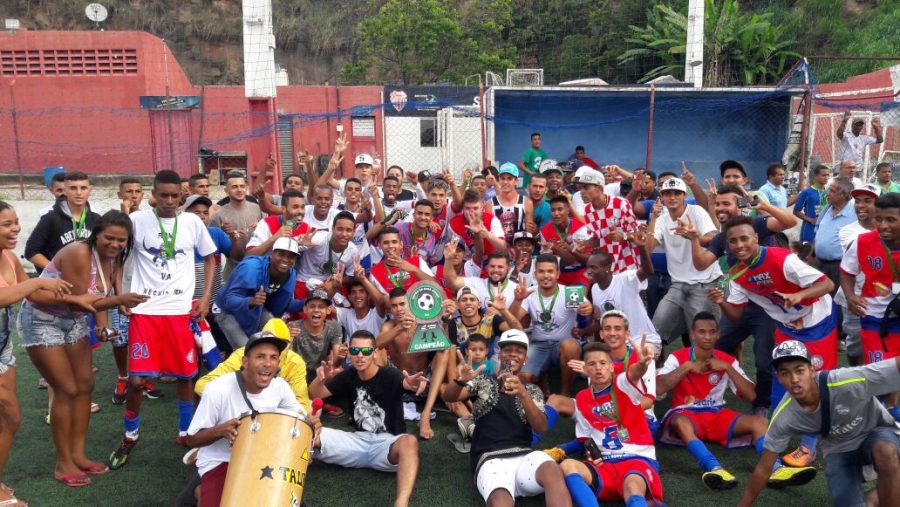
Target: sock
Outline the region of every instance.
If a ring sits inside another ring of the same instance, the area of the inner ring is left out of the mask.
[[[545,412],[547,417],[548,423],[547,432],[546,430],[544,434],[548,433],[554,426],[557,422],[559,417],[558,412],[552,407],[548,405],[545,405]],[[532,447],[535,447],[537,443],[541,440],[543,435],[533,431]]]
[[[816,447],[818,436],[813,434],[807,434],[802,436],[801,440],[800,445],[806,447],[812,453],[816,453]]]
[[[191,420],[193,415],[193,405],[192,401],[187,401],[179,400],[178,403],[179,425],[179,431],[187,431],[190,425]]]
[[[625,503],[626,503],[626,507],[647,507],[648,505],[645,498],[639,495],[633,495],[627,499]]]
[[[764,452],[764,441],[765,437],[763,436],[756,440],[754,444],[757,452],[760,455]],[[780,456],[778,456],[773,466],[772,470],[774,471],[783,466]]]
[[[720,467],[720,465],[716,458],[710,453],[705,445],[699,440],[694,440],[687,443],[687,449],[697,461],[701,468],[706,472],[707,472]]]
[[[570,494],[576,507],[595,507],[599,506],[596,496],[588,484],[586,484],[580,474],[576,473],[571,473],[565,476],[565,480]]]
[[[130,410],[126,410],[124,416],[124,424],[127,438],[135,440],[139,437],[140,415]]]

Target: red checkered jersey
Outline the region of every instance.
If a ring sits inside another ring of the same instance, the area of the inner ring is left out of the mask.
[[[637,249],[627,238],[620,241],[613,241],[608,238],[610,232],[616,230],[631,234],[637,230],[638,224],[631,205],[626,199],[615,196],[607,196],[607,205],[602,209],[596,211],[590,202],[585,210],[585,221],[588,233],[599,240],[599,248],[609,253],[613,259],[612,267],[613,273],[620,273],[630,269],[638,269],[640,265]]]
[[[737,395],[737,387],[724,370],[709,370],[698,374],[692,371],[686,374],[675,386],[673,390],[672,409],[682,409],[703,410],[718,409],[725,405],[724,396],[725,391],[729,388]],[[678,350],[670,354],[659,373],[659,376],[673,372],[681,365],[690,361],[694,353],[694,346]],[[743,377],[748,378],[742,370],[737,360],[733,357],[721,351],[715,350],[714,357],[731,365]]]
[[[590,389],[581,390],[575,397],[576,407],[575,417],[576,423],[576,438],[582,441],[591,438],[601,448],[603,461],[635,458],[656,459],[653,436],[649,429],[645,415],[640,405],[641,398],[644,394],[642,387],[632,384],[626,374],[618,374],[611,385],[596,394]],[[612,401],[611,389],[615,389],[617,408]],[[621,432],[621,427],[627,431],[627,439]]]
[[[891,258],[888,259],[886,249],[880,238],[879,234],[877,230],[859,235],[856,241],[849,246],[841,262],[841,270],[846,273],[857,276],[861,274],[865,276],[860,295],[865,298],[868,304],[867,315],[878,318],[883,318],[887,306],[894,297],[892,290],[892,285],[895,281],[891,263],[896,267],[900,262],[900,250],[891,250]]]

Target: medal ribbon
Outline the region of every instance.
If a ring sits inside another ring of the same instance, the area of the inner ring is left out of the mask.
[[[175,243],[177,235],[178,227],[177,215],[176,213],[173,229],[171,236],[166,232],[156,209],[153,212],[156,217],[160,228],[163,245],[164,250],[168,259],[174,259],[174,255]]]
[[[543,297],[538,293],[538,298],[541,310],[541,314],[542,318],[546,316],[552,316],[552,313],[544,306]],[[550,310],[554,308],[559,292],[559,287],[557,287],[556,291],[553,296],[549,306]],[[547,318],[546,321],[549,322],[551,318]]]
[[[900,282],[900,265],[894,262],[892,252],[882,238],[881,243],[885,250],[886,257],[886,261],[890,267],[893,274],[895,283]]]
[[[488,287],[488,291],[490,299],[493,302],[495,298],[495,295],[492,289],[492,285],[490,280],[486,280]],[[499,289],[497,295],[502,294],[508,286],[509,280],[505,279],[501,287],[499,283],[498,285]]]
[[[72,219],[73,229],[76,239],[81,238],[85,227],[86,215],[86,207],[82,209],[80,220],[76,221],[73,215]]]
[[[732,281],[744,274],[753,265],[758,262],[764,252],[765,247],[760,246],[759,251],[755,257],[747,264],[740,263],[740,264],[734,266],[729,272],[728,282]],[[734,271],[741,265],[745,265],[743,269],[735,274],[734,275]]]

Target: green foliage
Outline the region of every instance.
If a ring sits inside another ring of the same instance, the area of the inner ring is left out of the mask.
[[[741,12],[738,0],[706,0],[706,12],[704,31],[704,85],[709,86],[757,85],[777,82],[785,72],[788,59],[801,56],[792,50],[797,43],[788,36],[787,26],[773,22],[773,12],[759,13]],[[625,40],[632,47],[619,55],[619,61],[625,63],[640,59],[652,60],[657,65],[642,76],[641,83],[666,74],[682,78],[685,54],[688,18],[686,9],[677,10],[659,0],[654,0],[652,7],[648,10],[646,26],[630,26],[631,36]]]
[[[500,40],[499,35],[505,21],[511,17],[511,3],[507,0],[495,0],[475,5],[459,14],[455,12],[456,3],[449,0],[389,0],[382,5],[377,14],[362,21],[359,26],[359,45],[355,60],[345,67],[342,77],[345,81],[376,83],[392,82],[406,85],[437,82],[462,83],[466,75],[481,74],[487,70],[501,71],[513,65],[514,50]]]

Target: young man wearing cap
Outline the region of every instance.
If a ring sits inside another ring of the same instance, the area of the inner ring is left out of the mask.
[[[536,236],[526,231],[515,234],[513,242],[513,251],[515,255],[513,267],[509,272],[508,279],[518,284],[524,284],[527,289],[536,286],[537,282],[534,276],[534,254],[540,246]]]
[[[461,287],[455,295],[455,299],[446,305],[445,312],[454,313],[447,308],[455,308],[458,312],[458,317],[444,320],[448,325],[448,335],[451,341],[463,348],[469,336],[473,334],[480,334],[487,339],[488,351],[488,359],[496,361],[499,350],[496,340],[502,332],[511,329],[522,329],[522,324],[509,310],[507,304],[508,300],[504,294],[500,294],[486,304],[489,309],[494,309],[489,313],[480,311],[484,302],[476,288],[468,284]]]
[[[475,241],[482,242],[484,255],[488,255],[495,250],[503,250],[507,248],[504,231],[499,219],[492,214],[484,211],[484,203],[480,194],[470,189],[463,194],[463,212],[449,221],[451,231],[465,244],[471,256],[474,251]]]
[[[588,203],[585,208],[584,221],[586,225],[586,233],[590,236],[595,247],[610,253],[613,258],[613,268],[616,273],[638,268],[638,258],[636,249],[629,238],[637,230],[638,224],[631,205],[625,198],[605,195],[603,188],[605,179],[598,171],[591,171],[581,177],[578,183],[582,185],[582,195]]]
[[[865,125],[865,120],[861,118],[854,119],[849,133],[846,128],[848,122],[852,117],[851,111],[846,111],[836,131],[836,135],[840,142],[840,161],[852,160],[858,166],[863,166],[865,150],[870,145],[883,143],[884,139],[882,126],[879,117],[874,117],[871,122],[875,137],[861,133]]]
[[[471,401],[476,425],[472,438],[470,465],[476,487],[487,505],[512,505],[517,497],[534,496],[544,493],[547,505],[567,507],[572,505],[562,471],[549,455],[531,448],[533,433],[543,434],[547,429],[547,417],[544,411],[544,399],[539,387],[520,380],[521,369],[527,362],[529,340],[523,331],[510,330],[503,333],[498,342],[501,363],[505,365],[500,375],[483,374],[483,366],[474,371],[458,351],[456,376],[444,391],[443,399],[447,402]]]
[[[704,310],[720,315],[720,310],[707,299],[707,291],[714,286],[722,271],[716,263],[703,270],[697,270],[691,262],[686,262],[691,256],[691,236],[699,234],[701,243],[706,245],[717,232],[707,211],[698,206],[685,204],[687,186],[680,178],[672,178],[665,181],[660,188],[661,201],[665,210],[658,213],[654,209],[647,229],[654,232],[647,239],[647,250],[652,251],[661,245],[665,251],[667,266],[672,282],[668,291],[659,304],[653,316],[653,325],[659,332],[665,346],[688,330],[694,315]],[[689,231],[688,224],[694,226]]]
[[[352,240],[356,227],[356,221],[351,213],[346,211],[340,211],[335,215],[329,233],[322,235],[316,235],[314,243],[308,234],[302,237],[305,243],[300,246],[300,259],[297,265],[297,276],[301,283],[296,284],[295,298],[304,299],[311,286],[321,286],[332,296],[340,291],[343,276],[354,276],[354,263],[359,257],[359,251]]]
[[[726,222],[724,232],[738,261],[729,271],[726,285],[709,289],[709,300],[719,306],[726,318],[734,322],[741,321],[745,306],[752,300],[777,323],[774,336],[775,345],[792,339],[804,341],[812,351],[815,367],[822,369],[830,369],[838,367],[837,346],[837,318],[834,312],[830,294],[834,284],[821,272],[805,263],[788,249],[760,246],[751,217],[735,217]],[[785,457],[785,462],[791,466],[808,466],[816,458],[815,435],[806,435],[796,451]],[[771,398],[774,403],[782,397],[780,384],[774,383]]]
[[[877,230],[863,233],[848,247],[841,263],[841,284],[850,312],[860,317],[863,361],[868,364],[900,356],[900,278],[897,267],[900,254],[900,194],[889,193],[881,196],[875,201]],[[893,392],[883,401],[894,419],[900,421],[900,393]],[[855,285],[860,274],[864,277],[857,296]]]
[[[771,406],[770,396],[772,384],[771,370],[767,368],[774,345],[775,322],[762,307],[751,301],[744,310],[742,317],[738,322],[725,319],[721,322],[721,337],[717,344],[717,348],[731,355],[736,355],[741,343],[752,335],[754,339],[754,354],[757,373],[756,382],[756,397],[753,409],[762,412]],[[796,226],[797,219],[786,209],[771,204],[761,199],[758,204],[751,206],[759,215],[750,219],[759,244],[777,246],[775,235]],[[705,249],[701,246],[699,236],[691,238],[692,258],[694,267],[698,270],[703,270],[724,258],[725,264],[719,267],[733,268],[739,261],[733,251],[723,230],[714,236]],[[741,188],[731,185],[720,187],[715,196],[715,216],[719,223],[723,224],[734,218],[743,217],[740,199],[745,195]],[[688,230],[692,230],[693,224],[687,224]]]
[[[657,375],[657,393],[673,392],[672,407],[663,418],[660,442],[676,445],[684,445],[703,470],[702,482],[712,490],[733,489],[738,483],[737,479],[720,465],[719,461],[709,451],[703,440],[713,441],[726,448],[735,448],[753,445],[760,455],[763,451],[766,422],[763,418],[736,412],[725,407],[724,394],[729,388],[735,394],[752,401],[755,395],[753,383],[748,379],[735,358],[714,348],[719,335],[717,317],[707,312],[700,312],[694,317],[691,329],[693,345],[671,353]],[[804,484],[815,478],[815,469],[810,467],[800,468],[783,467],[777,459],[769,469],[768,486],[775,488]]]
[[[226,229],[230,227],[242,233],[238,239],[245,249],[254,228],[263,217],[262,213],[258,205],[247,200],[247,182],[243,174],[238,171],[228,172],[226,177],[225,190],[230,199],[228,203],[223,205],[211,217],[209,222],[210,226]],[[223,271],[223,277],[227,279],[240,260],[227,257]]]
[[[876,229],[876,199],[882,195],[881,187],[874,184],[867,184],[862,187],[851,192],[858,221],[841,227],[838,233],[841,246],[845,256],[847,251],[860,235]],[[848,363],[852,366],[859,366],[863,364],[863,355],[861,337],[861,327],[860,316],[850,311],[842,288],[837,291],[834,297],[835,303],[841,306],[842,322],[842,327],[846,337],[846,348]],[[854,294],[860,296],[864,277],[857,277],[854,287]]]
[[[649,347],[636,345],[629,337],[635,359],[631,364],[617,367],[610,346],[604,343],[586,344],[583,356],[590,387],[576,394],[576,439],[567,445],[572,454],[584,449],[587,460],[566,459],[561,464],[570,494],[577,506],[598,506],[598,500],[606,502],[624,500],[628,507],[647,507],[648,500],[662,502],[662,485],[653,441],[654,435],[641,411],[646,396],[644,379],[653,366],[653,353]]]
[[[826,195],[826,185],[831,173],[830,169],[824,165],[819,165],[812,170],[812,181],[810,186],[800,192],[797,201],[794,206],[793,213],[796,217],[803,221],[800,234],[800,241],[813,243],[815,240],[815,229],[820,212],[827,206]]]
[[[291,349],[300,355],[306,364],[307,383],[311,383],[315,377],[317,368],[322,361],[336,366],[342,365],[346,356],[346,346],[342,346],[344,339],[341,325],[338,321],[326,319],[332,309],[332,295],[321,289],[311,290],[303,303],[304,319],[294,325],[296,330],[290,344]],[[328,415],[338,417],[344,414],[338,406],[327,405],[322,409]]]
[[[821,444],[829,493],[834,506],[860,506],[870,505],[863,484],[868,474],[866,467],[873,466],[878,475],[876,504],[894,506],[900,497],[900,429],[877,398],[894,391],[900,383],[900,359],[881,361],[863,367],[845,368],[820,372],[815,368],[803,343],[798,341],[786,341],[774,349],[772,363],[778,380],[787,392],[773,415],[766,434],[764,450],[738,505],[744,507],[752,505],[762,490],[773,465],[794,436],[815,432],[822,434]]]
[[[428,382],[421,373],[412,375],[389,366],[379,366],[374,362],[375,337],[366,331],[358,331],[350,338],[349,347],[352,368],[335,368],[326,363],[319,368],[316,378],[310,386],[310,395],[319,398],[332,397],[350,399],[353,406],[353,422],[357,431],[349,432],[323,427],[320,437],[312,444],[319,451],[314,458],[326,463],[352,468],[366,468],[398,474],[394,507],[407,506],[416,480],[419,462],[418,442],[415,436],[406,434],[406,427],[403,416],[402,395],[408,391],[422,393]]]
[[[216,321],[234,350],[244,345],[249,336],[257,332],[273,317],[280,317],[286,313],[299,312],[302,307],[301,302],[294,300],[293,296],[297,282],[297,274],[293,268],[299,255],[299,247],[293,238],[280,238],[274,242],[272,253],[264,256],[247,256],[236,268],[226,282],[215,301],[220,313],[216,314]]]
[[[725,160],[720,165],[720,182],[722,186],[733,185],[742,188],[749,187],[747,174],[742,164],[734,160]],[[747,190],[746,195],[751,197],[755,197],[761,200],[768,199],[765,195],[757,191]],[[712,206],[714,201],[714,188],[710,188],[708,206]],[[756,216],[757,212],[752,209],[748,208],[744,210],[744,214],[748,216]],[[715,215],[712,211],[710,215]]]
[[[247,255],[264,255],[271,251],[272,246],[277,239],[284,237],[288,238],[300,236],[309,232],[309,224],[303,222],[304,215],[306,210],[305,199],[297,190],[288,189],[281,195],[283,213],[279,215],[271,215],[265,218],[255,227],[251,238],[247,243]]]
[[[454,294],[466,286],[473,288],[481,304],[488,308],[490,303],[499,295],[503,295],[507,301],[512,301],[515,296],[516,282],[509,279],[509,274],[511,261],[506,250],[498,250],[489,255],[487,261],[487,278],[482,278],[479,274],[473,277],[459,277],[453,270],[444,272],[447,285]],[[445,255],[452,253],[454,246],[449,242],[445,247]]]
[[[540,254],[535,262],[535,276],[538,283],[537,289],[528,289],[523,286],[517,286],[514,301],[510,310],[522,323],[525,328],[533,325],[532,338],[528,353],[530,363],[525,365],[520,375],[525,382],[537,382],[540,376],[552,366],[558,365],[561,371],[561,394],[569,397],[576,374],[568,364],[569,360],[580,358],[580,342],[573,337],[573,329],[587,327],[587,319],[577,315],[576,309],[567,307],[565,287],[558,284],[559,270],[558,259],[551,254]]]
[[[117,450],[110,456],[110,468],[117,469],[124,465],[139,439],[140,409],[146,377],[173,376],[177,378],[179,433],[187,431],[193,411],[191,379],[197,374],[197,359],[195,338],[190,326],[190,319],[198,321],[205,318],[209,309],[215,266],[214,253],[216,249],[203,222],[194,214],[177,212],[181,196],[181,177],[173,171],[163,170],[154,176],[153,192],[156,202],[156,209],[133,212],[130,217],[134,225],[134,272],[131,291],[152,296],[148,301],[133,308],[129,323],[128,348],[131,352],[129,359],[129,378],[124,419],[125,435]],[[202,297],[192,305],[194,285],[194,249],[203,256],[206,281]]]
[[[241,370],[215,379],[206,387],[190,426],[186,440],[189,447],[200,448],[197,464],[201,477],[200,489],[203,505],[215,506],[220,504],[231,454],[232,445],[238,436],[238,426],[241,422],[241,415],[250,410],[280,409],[292,412],[305,412],[287,382],[278,376],[280,353],[288,346],[285,341],[271,333],[265,332],[254,334],[245,347]],[[315,416],[306,416],[314,427],[314,433],[318,434],[322,425]]]
[[[533,233],[536,232],[533,220],[533,206],[531,201],[518,193],[516,187],[519,173],[519,169],[511,163],[506,163],[500,166],[498,181],[499,185],[497,195],[491,199],[492,212],[500,223],[507,243],[511,242],[515,233],[526,229]],[[529,172],[528,179],[530,183],[531,176]]]
[[[556,160],[548,159],[541,162],[540,173],[544,175],[547,180],[546,199],[550,199],[555,196],[560,195],[564,185],[564,170]]]
[[[531,145],[516,166],[519,170],[516,174],[517,179],[520,171],[523,176],[523,180],[521,181],[520,188],[527,188],[530,182],[531,176],[539,171],[541,161],[547,158],[547,155],[541,147],[541,133],[533,132],[530,137]]]
[[[433,438],[434,434],[429,421],[434,417],[432,410],[447,371],[450,350],[443,350],[435,352],[408,353],[415,331],[416,321],[410,310],[406,290],[399,287],[393,289],[389,294],[389,305],[393,319],[384,323],[375,343],[379,349],[385,349],[392,364],[401,370],[410,374],[422,371],[433,387],[429,386],[426,393],[419,392],[415,397],[407,394],[404,398],[404,414],[408,420],[418,420],[420,438],[427,439]],[[421,414],[416,412],[416,401],[425,402]]]
[[[570,200],[564,196],[557,196],[550,199],[550,209],[552,220],[541,229],[539,237],[544,247],[542,250],[549,250],[560,259],[561,271],[559,281],[566,286],[575,284],[590,285],[584,275],[585,269],[585,263],[589,254],[576,248],[576,241],[588,239],[584,222],[576,218],[571,218],[570,211]]]

